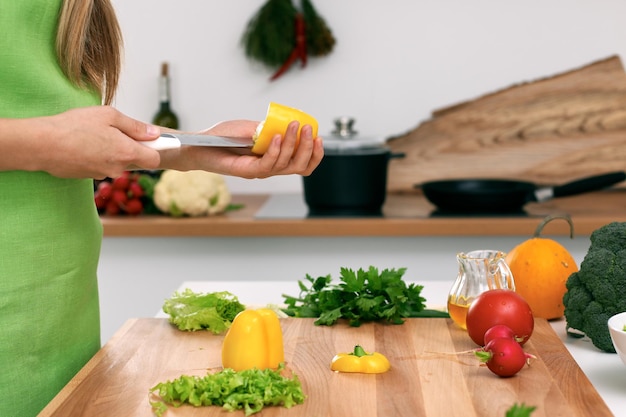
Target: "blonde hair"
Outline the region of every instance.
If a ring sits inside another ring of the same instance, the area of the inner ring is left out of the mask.
[[[56,44],[56,50],[61,67],[68,78],[76,85],[82,88],[93,89],[101,94],[104,104],[111,104],[118,84],[122,57],[122,35],[114,10],[109,0],[64,0],[60,15]]]

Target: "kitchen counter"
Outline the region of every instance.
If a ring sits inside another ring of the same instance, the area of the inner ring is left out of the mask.
[[[150,415],[146,387],[164,378],[176,378],[184,369],[190,373],[192,368],[202,373],[206,366],[214,368],[219,366],[219,356],[207,352],[219,352],[219,338],[206,333],[180,333],[163,321],[159,324],[153,319],[133,319],[120,329],[109,345],[105,346],[44,410],[41,416],[72,415],[104,415],[101,410],[125,410],[133,415]],[[473,383],[459,383],[458,379],[447,380],[449,385],[462,390],[454,392],[462,397],[473,389],[486,389],[491,392],[497,387],[488,385],[498,383],[504,389],[498,399],[507,399],[500,405],[513,403],[521,398],[534,398],[540,402],[537,415],[564,415],[563,410],[576,411],[577,415],[590,415],[589,410],[595,410],[596,415],[626,416],[626,401],[623,396],[623,387],[626,382],[626,369],[617,355],[600,352],[584,339],[570,339],[565,335],[563,320],[549,322],[537,322],[536,338],[531,340],[529,349],[538,355],[535,368],[520,374],[520,379],[493,379],[489,374],[472,372],[467,375]],[[231,291],[246,305],[255,306],[280,302],[283,292],[296,296],[297,284],[274,281],[259,282],[205,281],[185,281],[177,290],[188,288],[198,292]],[[404,376],[403,383],[411,385],[411,397],[401,397],[416,407],[426,408],[432,398],[420,397],[419,389],[428,390],[432,382],[432,363],[418,383],[418,373]],[[445,301],[450,283],[445,281],[420,281],[424,287],[422,294],[427,300],[429,307],[440,307]],[[337,349],[335,337],[322,328],[329,340],[320,343],[312,357],[317,365],[320,348],[331,346],[323,356],[328,356]],[[293,343],[299,343],[299,365],[303,365],[309,356],[301,353],[311,346],[297,333]],[[223,415],[219,410],[180,409],[181,415]],[[427,339],[429,344],[439,340],[464,340],[453,325],[449,336]],[[273,415],[301,415],[295,407],[290,410],[276,409],[268,412]],[[368,415],[391,415],[383,411],[372,413],[372,407],[384,407],[385,401],[377,401],[367,407]],[[468,407],[479,407],[480,401],[470,394]],[[385,346],[390,355],[400,347],[395,342]],[[436,365],[441,372],[451,364],[446,360]],[[374,342],[362,334],[369,344],[385,345],[382,341]],[[458,349],[468,349],[469,343],[460,343]],[[170,340],[155,350],[154,345],[166,340]],[[583,386],[588,386],[584,392],[572,393]],[[427,415],[450,415],[449,410],[443,414],[436,412]],[[333,335],[357,331],[352,328]],[[306,326],[308,333],[315,330],[315,326]],[[162,312],[157,312],[157,319],[166,317]],[[383,380],[375,392],[385,388]],[[536,390],[536,384],[549,383]],[[289,327],[286,335],[295,336]],[[397,392],[397,384],[392,384],[393,392]],[[448,345],[446,352],[457,348]],[[382,331],[371,333],[382,337]],[[486,401],[493,406],[495,398]],[[314,380],[318,381],[320,376],[316,372]],[[544,366],[551,370],[548,377]],[[560,340],[566,346],[556,346]],[[176,356],[186,363],[175,361]],[[397,340],[406,340],[406,334]],[[592,383],[596,393],[589,389]],[[580,407],[591,408],[584,412]],[[594,406],[585,401],[595,401]],[[324,389],[325,384],[316,384]],[[436,410],[444,411],[439,405]],[[391,331],[400,329],[394,326]]]
[[[521,214],[489,216],[456,216],[438,214],[433,206],[420,194],[389,194],[383,209],[383,217],[307,217],[306,208],[300,195],[237,195],[233,197],[233,204],[242,204],[244,208],[213,217],[191,218],[175,218],[164,216],[114,217],[102,216],[104,236],[111,237],[291,237],[378,236],[382,237],[405,236],[500,236],[531,235],[542,218],[549,214],[568,213],[574,221],[576,235],[589,235],[593,230],[613,221],[626,221],[626,191],[621,188],[556,199],[542,203],[528,203]],[[555,235],[569,235],[567,222],[554,221],[545,228],[545,232]],[[285,206],[284,202],[297,206],[290,212]]]

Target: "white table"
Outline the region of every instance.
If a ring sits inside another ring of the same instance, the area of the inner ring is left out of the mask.
[[[568,337],[565,330],[565,319],[550,321],[553,328],[580,367],[589,379],[614,415],[619,417],[626,416],[626,367],[616,354],[605,353],[595,348],[587,338],[579,339]],[[299,289],[297,282],[275,281],[254,282],[250,281],[186,281],[181,284],[177,290],[188,288],[196,292],[205,292],[228,291],[237,296],[244,305],[253,306],[261,306],[269,304],[284,304],[283,294],[298,295]],[[428,308],[439,308],[445,306],[448,292],[453,282],[437,281],[418,281],[418,285],[423,285],[422,295],[427,301]],[[157,314],[158,317],[166,317],[162,311]]]

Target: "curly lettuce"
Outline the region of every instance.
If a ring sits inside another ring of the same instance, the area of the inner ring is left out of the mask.
[[[183,375],[177,379],[160,383],[151,388],[150,392],[159,398],[150,402],[153,410],[157,416],[161,416],[167,411],[168,406],[179,407],[184,404],[189,404],[196,407],[205,406],[219,406],[228,411],[244,410],[246,417],[259,412],[266,406],[282,406],[288,408],[304,402],[305,398],[300,381],[295,373],[290,377],[283,376],[284,363],[276,370],[268,369],[260,370],[256,368],[242,371],[238,371],[228,368],[215,373],[210,373],[203,377]]]
[[[239,302],[237,297],[228,291],[208,293],[196,293],[189,289],[179,292],[175,292],[172,297],[166,300],[162,308],[165,313],[169,315],[169,322],[176,326],[181,330],[188,331],[208,330],[215,334],[220,334],[229,329],[232,322],[236,315],[245,309],[245,306]]]

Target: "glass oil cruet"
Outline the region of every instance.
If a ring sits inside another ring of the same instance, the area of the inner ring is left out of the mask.
[[[482,292],[492,289],[504,289],[515,290],[513,276],[505,260],[506,253],[495,250],[477,250],[466,253],[457,253],[457,259],[459,266],[458,276],[449,293],[447,306],[451,319],[461,328],[466,329],[466,315],[470,304]]]

